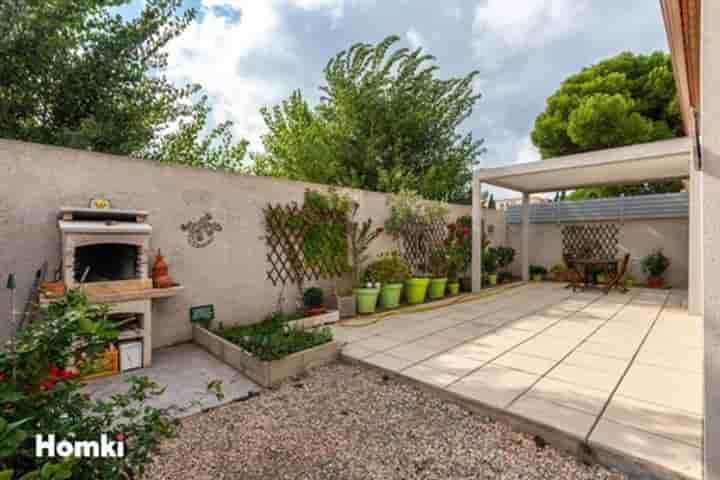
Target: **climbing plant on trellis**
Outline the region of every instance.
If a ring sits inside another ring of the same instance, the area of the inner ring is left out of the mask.
[[[427,270],[432,253],[445,248],[445,243],[447,236],[447,227],[444,220],[439,219],[430,223],[420,222],[411,222],[404,225],[400,233],[399,238],[402,255],[414,271],[418,272]]]
[[[614,223],[598,223],[594,224],[586,224],[564,225],[562,229],[563,254],[581,258],[595,258],[606,259],[615,258],[618,253],[618,246],[620,229],[618,225]]]
[[[268,204],[263,210],[265,222],[265,238],[267,249],[266,257],[268,264],[266,275],[273,285],[292,283],[301,286],[307,281],[339,277],[348,271],[348,248],[347,244],[348,226],[348,205],[327,204],[317,200],[323,195],[309,190],[306,194],[306,202],[301,208],[296,201],[286,204]],[[329,198],[341,198],[336,194],[331,193]]]

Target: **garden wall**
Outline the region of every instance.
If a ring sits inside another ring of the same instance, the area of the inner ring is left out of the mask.
[[[670,267],[665,276],[669,284],[676,287],[688,287],[688,263],[689,227],[687,218],[669,219],[629,220],[620,223],[619,253],[631,253],[630,273],[639,281],[644,282],[645,278],[639,262],[643,257],[657,248],[662,248],[671,261]],[[531,265],[540,265],[550,269],[553,265],[562,263],[562,225],[549,223],[531,223],[529,232],[531,245],[529,260]],[[507,242],[519,252],[521,243],[521,225],[507,224]],[[513,274],[521,275],[518,255],[512,267]]]
[[[227,324],[256,322],[276,307],[281,287],[274,287],[266,277],[267,268],[262,209],[268,203],[302,202],[306,187],[323,188],[314,184],[215,172],[202,169],[166,165],[137,159],[0,139],[0,276],[4,282],[9,272],[16,272],[18,277],[17,297],[20,309],[28,296],[33,274],[46,259],[53,273],[60,261],[60,241],[56,218],[61,206],[85,207],[91,197],[103,196],[110,199],[115,208],[148,210],[153,228],[152,247],[155,252],[159,247],[170,263],[170,275],[186,288],[178,297],[153,301],[153,344],[155,348],[192,339],[188,310],[193,305],[215,304],[217,319]],[[203,248],[195,248],[188,244],[188,234],[180,229],[181,224],[199,219],[208,212],[222,227],[211,244]],[[360,204],[359,219],[372,217],[378,227],[387,219],[386,194],[356,190],[345,190]],[[489,211],[484,215],[493,232],[489,237],[496,245],[505,241],[505,212]],[[0,338],[7,339],[9,302],[7,291],[3,289],[0,294]],[[370,248],[372,253],[396,248],[391,238],[385,234]],[[285,291],[285,308],[291,309],[297,297],[297,288],[289,284]],[[455,205],[451,207],[451,218],[471,214],[471,207]],[[331,284],[326,281],[319,284],[327,288]],[[343,283],[350,285],[348,276]]]

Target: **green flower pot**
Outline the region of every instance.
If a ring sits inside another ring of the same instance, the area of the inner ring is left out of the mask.
[[[498,279],[497,274],[488,274],[488,283],[493,286],[497,285],[497,281]]]
[[[428,278],[410,278],[405,282],[407,302],[411,304],[418,304],[424,302],[430,279]]]
[[[429,291],[429,298],[433,300],[443,298],[445,295],[445,290],[447,282],[447,278],[434,278],[430,280]]]
[[[377,288],[357,288],[353,290],[357,300],[357,312],[360,314],[367,314],[374,313],[376,309],[378,298],[381,290]]]
[[[460,288],[460,283],[458,282],[452,282],[447,284],[448,293],[451,295],[455,295],[459,294]]]
[[[543,281],[542,280],[543,276],[539,274],[536,274],[532,275],[532,281],[537,282]]]
[[[634,279],[625,279],[625,287],[628,288],[633,288],[634,286]]]
[[[403,286],[402,283],[395,283],[391,284],[386,284],[382,286],[381,292],[380,303],[383,308],[394,308],[398,307],[400,303],[400,299]]]

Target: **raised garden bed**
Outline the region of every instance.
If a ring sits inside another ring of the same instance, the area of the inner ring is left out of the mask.
[[[251,326],[241,327],[221,328],[213,332],[200,325],[193,325],[193,338],[195,342],[217,357],[244,374],[260,385],[267,387],[275,386],[285,379],[299,375],[314,367],[332,362],[337,358],[339,349],[330,332],[304,330],[310,327],[295,326],[294,323],[309,321],[321,322],[326,315],[320,315],[291,321],[286,323],[269,320]]]

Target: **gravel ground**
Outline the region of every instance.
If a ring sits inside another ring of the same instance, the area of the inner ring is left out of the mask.
[[[454,404],[437,398],[405,382],[384,378],[381,373],[358,366],[338,364],[314,370],[309,376],[285,383],[277,389],[264,391],[259,396],[184,419],[177,438],[165,442],[145,475],[145,479],[339,479],[454,479],[596,479],[619,480],[625,477],[596,466],[586,466],[550,447],[538,447],[532,437],[514,432],[507,425],[473,414]]]

